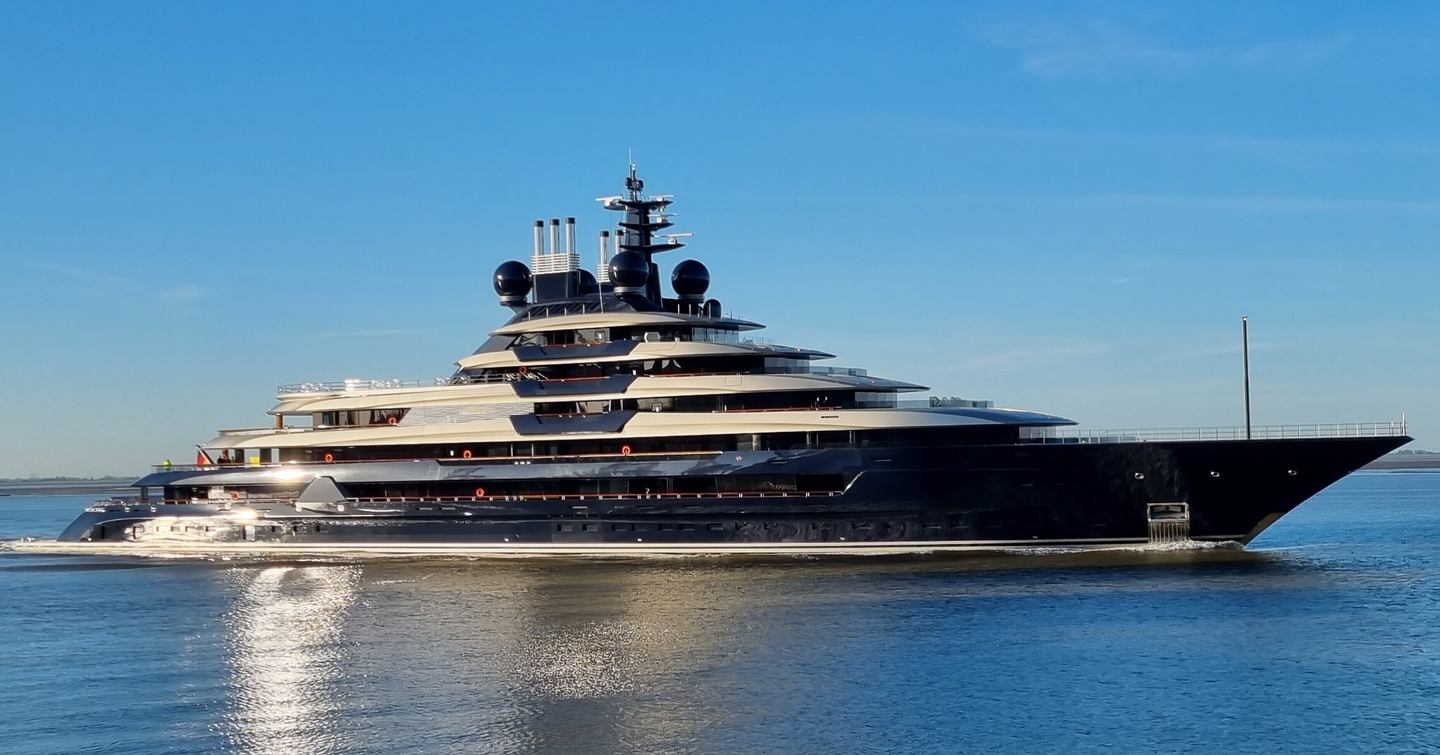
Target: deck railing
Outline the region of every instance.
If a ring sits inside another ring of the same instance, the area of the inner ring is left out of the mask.
[[[1080,427],[1043,427],[1021,428],[1021,441],[1027,443],[1096,443],[1174,441],[1258,440],[1325,438],[1397,437],[1408,435],[1408,421],[1402,419],[1384,422],[1266,425],[1254,426],[1248,429],[1244,426],[1189,427],[1129,429],[1092,429]]]
[[[683,493],[659,492],[593,493],[486,494],[482,488],[475,491],[483,495],[440,496],[432,495],[378,497],[348,497],[336,502],[366,510],[363,506],[407,504],[460,504],[517,501],[590,501],[601,500],[620,501],[773,498],[833,498],[844,494],[844,490],[749,490]],[[134,496],[116,496],[92,502],[86,510],[93,512],[123,509],[127,511],[144,507],[154,512],[161,506],[202,504],[215,505],[225,508],[263,503],[294,504],[295,496],[267,495],[245,495],[236,490],[234,497],[212,498],[156,498],[144,499]],[[421,505],[420,510],[431,510]]]
[[[450,384],[450,377],[437,377],[433,378],[403,379],[399,378],[389,379],[361,379],[355,378],[338,381],[319,381],[279,385],[276,390],[277,395],[313,393],[324,393],[369,390],[378,390],[442,386]]]
[[[164,464],[152,465],[153,472],[190,471],[273,470],[389,462],[420,462],[431,461],[482,465],[566,461],[618,460],[622,459],[662,461],[675,457],[685,458],[707,456],[712,457],[728,452],[715,450],[691,451],[636,451],[628,453],[622,451],[604,453],[546,454],[535,455],[450,457],[420,457],[385,459],[338,459],[328,462],[320,460],[296,460],[284,462],[265,462],[257,463],[243,462],[199,464]]]

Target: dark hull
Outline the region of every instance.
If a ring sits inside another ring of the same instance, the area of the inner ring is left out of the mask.
[[[522,475],[555,479],[570,476],[721,475],[780,469],[797,474],[837,474],[849,482],[840,492],[709,495],[636,494],[553,497],[549,499],[448,501],[398,500],[303,506],[279,502],[95,505],[64,531],[61,541],[116,545],[264,551],[368,550],[382,552],[720,552],[913,550],[1031,546],[1098,546],[1142,543],[1175,536],[1246,543],[1281,516],[1338,479],[1409,440],[1403,437],[1368,438],[1001,445],[935,448],[834,449],[736,454],[702,460],[527,464],[405,462],[324,466],[318,472],[335,478],[339,486],[373,477],[491,481]],[[233,469],[204,472],[209,484],[239,485],[262,470]],[[195,472],[172,472],[147,484],[167,484]]]

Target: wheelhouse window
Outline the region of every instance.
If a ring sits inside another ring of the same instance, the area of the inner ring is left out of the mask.
[[[698,342],[727,343],[731,344],[740,343],[739,332],[735,330],[712,328],[702,328],[698,327],[692,329],[691,340]]]
[[[405,408],[377,409],[345,411],[329,411],[312,414],[312,423],[316,428],[396,424],[403,420],[409,410]]]
[[[408,411],[407,409],[393,408],[395,409],[378,409],[370,411],[370,424],[398,424],[405,416]]]

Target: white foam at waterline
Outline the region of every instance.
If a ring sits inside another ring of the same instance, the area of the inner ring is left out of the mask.
[[[1219,550],[1240,550],[1244,548],[1243,544],[1236,541],[1209,541],[1180,540],[1176,541],[1161,542],[1130,546],[1118,546],[1105,550],[1115,550],[1131,552],[1173,552]]]

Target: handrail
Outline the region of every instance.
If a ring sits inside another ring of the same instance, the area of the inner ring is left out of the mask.
[[[820,406],[808,405],[799,407],[753,408],[748,409],[740,408],[727,408],[709,411],[710,414],[727,413],[756,413],[779,412],[792,412],[801,411],[805,412],[818,411],[836,411],[849,408],[867,408],[862,407]],[[703,412],[688,412],[692,413],[705,413]]]
[[[279,385],[276,390],[277,395],[316,393],[326,393],[442,386],[451,385],[451,377],[405,379],[401,378],[385,379],[369,379],[351,378],[340,381],[317,381]]]
[[[801,491],[748,490],[698,493],[675,493],[667,492],[633,493],[504,494],[477,496],[421,496],[347,497],[341,502],[347,504],[403,503],[465,503],[507,501],[644,500],[719,498],[823,498],[843,495],[844,491],[837,490]],[[213,504],[220,505],[244,505],[248,503],[294,503],[295,497],[267,496],[242,496],[215,498],[158,498],[144,501],[134,497],[115,497],[95,501],[91,506],[123,506],[127,507],[173,505]]]
[[[562,382],[603,379],[609,376],[568,378],[547,378],[535,372],[552,365],[538,365],[527,375],[515,373],[470,375],[466,374],[445,377],[406,379],[349,379],[337,381],[312,381],[300,383],[280,384],[276,389],[276,396],[341,393],[371,390],[386,390],[428,387],[449,387],[473,384],[513,383],[529,379]],[[839,376],[863,379],[879,384],[883,379],[870,376],[865,368],[844,368],[807,365],[803,367],[774,369],[755,372],[699,371],[670,373],[664,372],[644,373],[641,377],[744,376],[788,375]]]
[[[375,379],[353,378],[336,381],[311,381],[277,385],[276,395],[339,393],[359,391],[445,386],[473,383],[511,382],[515,379],[508,376],[484,376],[462,375],[458,376],[427,378],[401,378]],[[854,377],[870,377],[864,368],[854,368],[814,366],[804,370],[796,370],[793,374],[840,375]],[[754,346],[773,352],[805,354],[821,354],[817,350],[774,344],[764,344],[742,341],[735,344]],[[595,344],[557,344],[542,347],[550,349],[561,349],[571,346]],[[790,370],[781,370],[773,373],[760,374],[791,374]],[[711,375],[729,373],[687,373]],[[555,365],[538,365],[542,368]]]
[[[310,432],[318,428],[288,425],[278,428],[272,425],[246,428],[229,428],[217,430],[217,435],[224,437],[225,436],[259,434],[284,434]]]
[[[455,496],[379,497],[348,498],[345,502],[370,503],[454,503],[478,501],[583,500],[630,500],[752,497],[759,498],[807,497],[831,497],[842,495],[844,491],[834,490],[808,491],[773,491],[748,490],[698,493],[673,493],[667,492],[633,493],[503,494],[479,496]]]
[[[1107,429],[1099,430],[1080,427],[1021,427],[1021,443],[1102,443],[1125,442],[1305,439],[1377,437],[1399,437],[1408,435],[1408,419],[1383,422],[1323,423],[1246,426],[1186,427],[1129,429]]]
[[[412,457],[388,459],[339,459],[329,462],[319,460],[309,461],[267,462],[259,464],[241,463],[219,464],[163,464],[151,465],[154,472],[179,471],[206,471],[214,469],[275,469],[308,466],[322,467],[347,464],[399,462],[418,462],[429,461],[463,463],[499,463],[620,458],[634,459],[638,458],[684,456],[713,456],[733,451],[684,451],[632,452],[627,454],[622,451],[605,453],[536,455],[522,456],[474,456],[470,458],[456,457]]]

